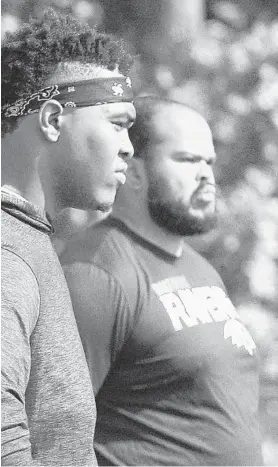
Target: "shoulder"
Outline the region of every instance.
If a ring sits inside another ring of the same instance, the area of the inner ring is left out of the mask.
[[[43,264],[47,263],[47,260],[53,256],[54,250],[48,234],[37,229],[31,225],[2,210],[1,211],[1,248],[6,250],[12,252],[26,262],[33,271],[35,275],[38,275],[42,269]]]
[[[3,284],[4,289],[8,286],[9,282],[17,283],[23,287],[30,289],[30,286],[36,290],[38,287],[37,279],[32,269],[28,263],[19,255],[7,246],[2,245],[1,250],[1,268],[3,276]]]
[[[65,250],[60,259],[71,294],[78,296],[78,301],[82,300],[81,295],[89,297],[87,299],[101,300],[106,303],[113,301],[115,306],[125,303],[133,313],[137,309],[139,297],[143,296],[146,286],[142,267],[135,254],[133,243],[127,232],[112,221],[107,220],[100,224],[91,228],[86,231],[71,238],[67,245]]]
[[[223,282],[219,274],[213,266],[197,251],[190,245],[186,241],[184,244],[182,259],[189,265],[191,270],[195,271],[195,275],[197,280],[204,281],[208,285],[217,285],[225,289]]]
[[[75,263],[83,264],[104,271],[107,275],[112,276],[118,281],[120,281],[136,270],[136,263],[132,243],[127,234],[110,220],[107,220],[95,226],[91,227],[85,231],[70,238],[63,253],[60,257],[61,264],[67,267]]]
[[[27,302],[31,300],[39,295],[39,288],[37,278],[31,261],[32,255],[27,252],[34,250],[35,241],[31,241],[28,235],[25,235],[29,226],[20,221],[16,218],[2,210],[1,211],[1,259],[2,287],[2,296],[6,294],[13,294],[14,299],[21,297]],[[30,242],[29,248],[25,247]]]
[[[39,315],[40,301],[40,293],[38,283],[35,275],[29,265],[19,256],[7,248],[2,247],[1,252],[1,262],[2,288],[1,292],[2,300],[2,310],[4,315],[6,311],[11,310],[12,314],[17,313],[34,325]],[[10,312],[8,314],[10,317]]]

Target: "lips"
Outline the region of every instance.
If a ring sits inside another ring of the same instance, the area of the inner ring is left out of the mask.
[[[116,177],[119,183],[123,185],[126,181],[126,175],[122,172],[116,172]]]
[[[209,184],[205,184],[207,185],[204,185],[198,189],[197,188],[196,195],[198,196],[200,194],[214,194],[214,196],[216,192],[216,188],[215,185]]]
[[[124,164],[121,168],[116,171],[116,177],[118,181],[120,184],[124,184],[126,180],[126,176],[127,168],[128,168],[127,164]]]
[[[194,199],[197,204],[201,203],[201,205],[210,203],[215,201],[215,197],[216,191],[215,185],[209,184],[207,184],[200,187],[196,191],[194,195]]]
[[[128,165],[125,163],[123,164],[118,168],[117,167],[116,173],[123,173],[125,176],[128,168]]]

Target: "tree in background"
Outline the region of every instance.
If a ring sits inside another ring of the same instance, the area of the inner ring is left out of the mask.
[[[133,79],[138,94],[153,92],[178,99],[193,106],[207,117],[213,130],[218,158],[216,176],[219,189],[219,205],[220,221],[217,229],[205,237],[190,240],[194,247],[203,253],[221,274],[229,293],[245,320],[253,329],[260,347],[263,361],[262,370],[262,416],[266,432],[265,451],[266,463],[274,466],[277,462],[269,432],[278,440],[278,317],[278,84],[278,4],[276,0],[236,0],[230,1],[208,0],[90,0],[2,0],[2,18],[6,21],[4,29],[16,28],[20,20],[27,20],[30,13],[40,16],[47,5],[72,12],[80,18],[123,37],[130,43],[132,51],[137,58]]]

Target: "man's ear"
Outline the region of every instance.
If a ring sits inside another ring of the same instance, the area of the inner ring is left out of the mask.
[[[130,185],[133,189],[137,190],[141,190],[145,184],[146,175],[145,174],[145,168],[144,159],[140,158],[133,157],[128,163],[127,178],[126,184]]]
[[[60,118],[63,112],[63,108],[59,102],[55,100],[49,100],[44,103],[41,107],[39,113],[39,123],[40,129],[44,135],[46,139],[50,142],[57,142],[59,138],[60,134],[61,119]]]

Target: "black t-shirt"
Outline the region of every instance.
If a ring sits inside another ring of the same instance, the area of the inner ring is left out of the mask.
[[[70,244],[62,260],[71,292],[78,325],[88,361],[96,396],[97,420],[95,435],[95,447],[100,465],[262,465],[259,428],[257,418],[258,400],[258,362],[255,344],[228,297],[219,275],[198,253],[185,244],[182,256],[177,258],[161,250],[133,233],[120,221],[109,219]]]

